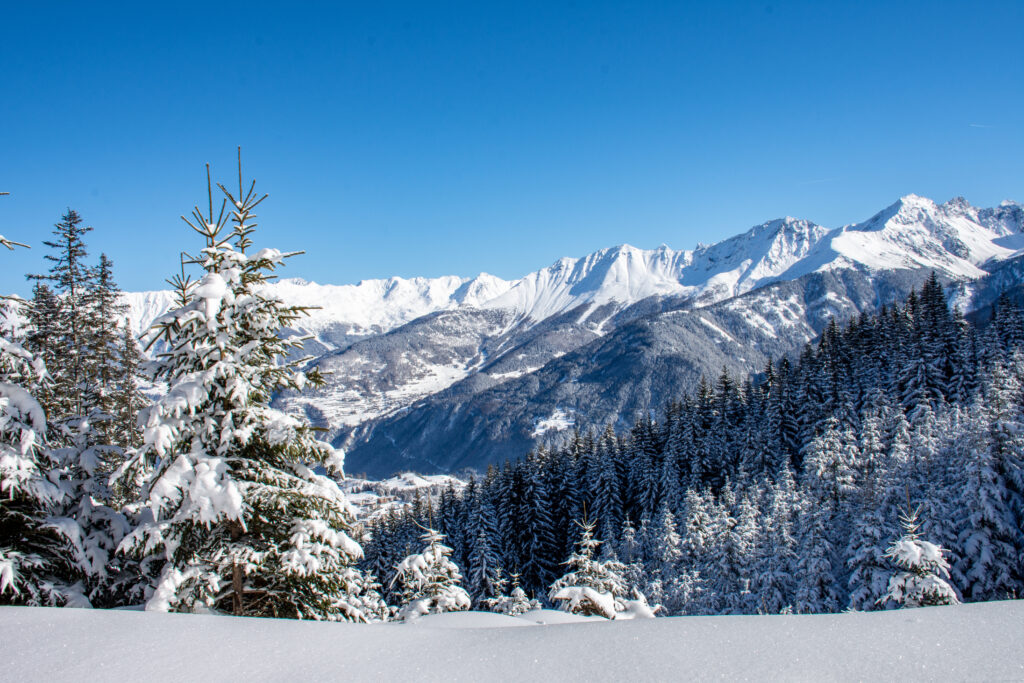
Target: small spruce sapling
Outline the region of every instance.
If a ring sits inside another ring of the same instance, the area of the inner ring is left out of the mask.
[[[918,519],[920,508],[911,509],[909,505],[900,517],[904,534],[887,549],[886,556],[895,562],[900,571],[890,579],[887,593],[879,602],[891,601],[903,607],[915,607],[960,604],[955,590],[949,582],[949,565],[944,556],[944,550],[939,546],[919,538],[917,533],[920,526]]]
[[[623,576],[627,569],[625,565],[614,558],[602,561],[593,559],[602,542],[593,537],[594,524],[586,520],[578,525],[584,530],[577,549],[565,563],[571,570],[551,585],[549,592],[549,600],[558,604],[563,611],[586,616],[601,616],[611,620],[627,608],[626,601],[631,592]]]
[[[402,607],[399,613],[400,619],[409,620],[427,614],[470,610],[471,599],[467,591],[460,585],[462,578],[459,568],[450,558],[453,550],[442,543],[444,535],[433,529],[426,529],[420,540],[426,545],[421,553],[410,555],[400,562],[396,569],[396,574],[392,582],[392,588],[396,582],[400,588]]]

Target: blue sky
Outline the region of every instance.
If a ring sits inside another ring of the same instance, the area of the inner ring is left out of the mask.
[[[960,194],[981,206],[1024,197],[1024,55],[1019,39],[1024,3],[769,2],[277,3],[15,4],[5,8],[0,31],[0,186],[0,234],[36,245],[30,252],[1,256],[0,291],[28,292],[23,273],[44,269],[42,241],[67,207],[75,208],[95,229],[88,242],[93,255],[108,252],[123,289],[157,289],[174,270],[179,250],[196,248],[196,241],[178,217],[205,196],[203,163],[211,162],[215,178],[232,179],[236,145],[242,145],[246,171],[270,197],[264,204],[256,244],[308,251],[285,274],[334,284],[390,276],[492,273],[510,279],[570,256],[625,242],[646,248],[715,242],[770,218],[791,214],[831,226],[862,220],[908,192],[943,200]]]

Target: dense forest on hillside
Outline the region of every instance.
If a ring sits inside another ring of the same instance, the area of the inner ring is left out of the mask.
[[[642,419],[625,435],[607,428],[575,433],[561,448],[540,449],[471,481],[462,493],[447,490],[436,505],[421,500],[405,513],[385,515],[368,529],[364,566],[381,578],[386,597],[396,563],[413,548],[423,526],[446,533],[456,563],[465,569],[469,591],[478,603],[504,590],[509,574],[530,594],[543,600],[581,536],[580,519],[593,525],[602,557],[623,563],[626,579],[671,614],[815,612],[883,608],[893,565],[886,551],[902,534],[899,514],[918,509],[920,535],[947,550],[953,587],[969,602],[1014,597],[1023,591],[1024,511],[1024,328],[1019,307],[1004,297],[984,325],[970,324],[949,304],[935,275],[902,304],[841,324],[835,321],[795,359],[779,358],[758,377],[737,378],[725,373],[667,406],[658,419]]]

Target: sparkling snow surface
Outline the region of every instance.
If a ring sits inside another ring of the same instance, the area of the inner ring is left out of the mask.
[[[15,681],[183,681],[187,680],[324,681],[684,680],[722,678],[733,680],[1024,680],[1024,601],[1011,601],[887,612],[810,616],[681,617],[619,622],[536,624],[548,611],[514,617],[474,612],[426,617],[411,624],[358,625],[116,611],[0,607],[0,639],[4,651],[3,679]]]

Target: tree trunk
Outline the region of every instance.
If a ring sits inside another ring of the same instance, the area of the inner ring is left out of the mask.
[[[232,567],[233,613],[237,616],[243,616],[243,594],[244,592],[242,567],[237,562],[233,562]],[[231,523],[231,535],[233,542],[242,536],[242,528],[240,524],[236,523]]]

